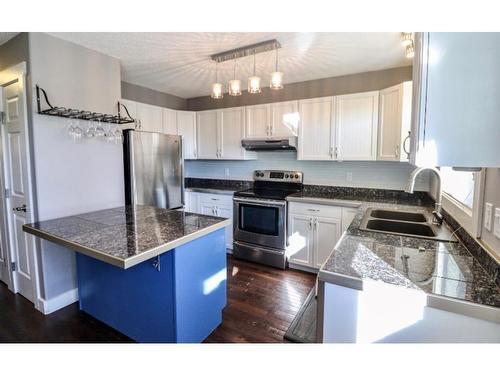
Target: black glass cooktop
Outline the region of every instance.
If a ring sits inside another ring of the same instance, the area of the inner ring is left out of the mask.
[[[264,188],[252,188],[246,190],[235,192],[234,196],[244,197],[251,198],[262,199],[285,200],[287,196],[301,191],[297,189],[286,189]]]

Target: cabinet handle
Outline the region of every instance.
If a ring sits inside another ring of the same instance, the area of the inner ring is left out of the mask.
[[[215,210],[215,216],[219,216],[218,213],[218,208],[216,205]]]
[[[218,201],[221,199],[215,198],[211,198],[211,200]]]
[[[318,221],[316,218],[314,221],[314,228],[317,229],[317,225]]]
[[[407,154],[407,158],[409,161],[410,157],[410,151],[406,149],[406,144],[407,140],[410,140],[411,135],[411,131],[408,131],[408,135],[407,136],[403,142],[403,151]]]
[[[313,220],[311,217],[309,220],[309,225],[310,231],[312,228],[312,224]]]
[[[338,157],[338,147],[335,147],[334,156],[336,160]]]
[[[317,209],[307,209],[307,211],[315,212],[319,212],[321,210]]]

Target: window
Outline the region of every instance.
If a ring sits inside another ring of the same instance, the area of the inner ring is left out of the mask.
[[[460,171],[456,171],[449,167],[441,167],[442,187],[443,191],[470,209],[473,207],[474,191],[474,172]]]
[[[481,187],[484,176],[484,171],[480,172],[462,171],[454,170],[450,167],[440,167],[443,195],[442,200],[443,208],[453,216],[458,222],[463,227],[474,237],[478,237],[480,234],[482,211],[482,199]]]

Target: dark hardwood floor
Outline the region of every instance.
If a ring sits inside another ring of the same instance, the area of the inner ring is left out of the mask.
[[[315,276],[307,273],[291,270],[284,271],[256,264],[240,261],[228,256],[228,296],[227,305],[223,313],[223,322],[204,342],[211,343],[253,342],[257,343],[274,342],[284,342],[283,336],[314,284]],[[8,290],[6,285],[0,282],[0,342],[56,342],[60,343],[83,342],[91,343],[104,342],[132,342],[129,338],[83,312],[79,311],[77,303],[46,316],[34,309],[33,305],[20,295],[15,295]]]

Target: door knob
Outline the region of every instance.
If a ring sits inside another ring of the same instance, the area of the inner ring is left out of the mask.
[[[13,208],[13,211],[18,212],[27,212],[27,208],[26,204],[21,205],[23,206]]]

